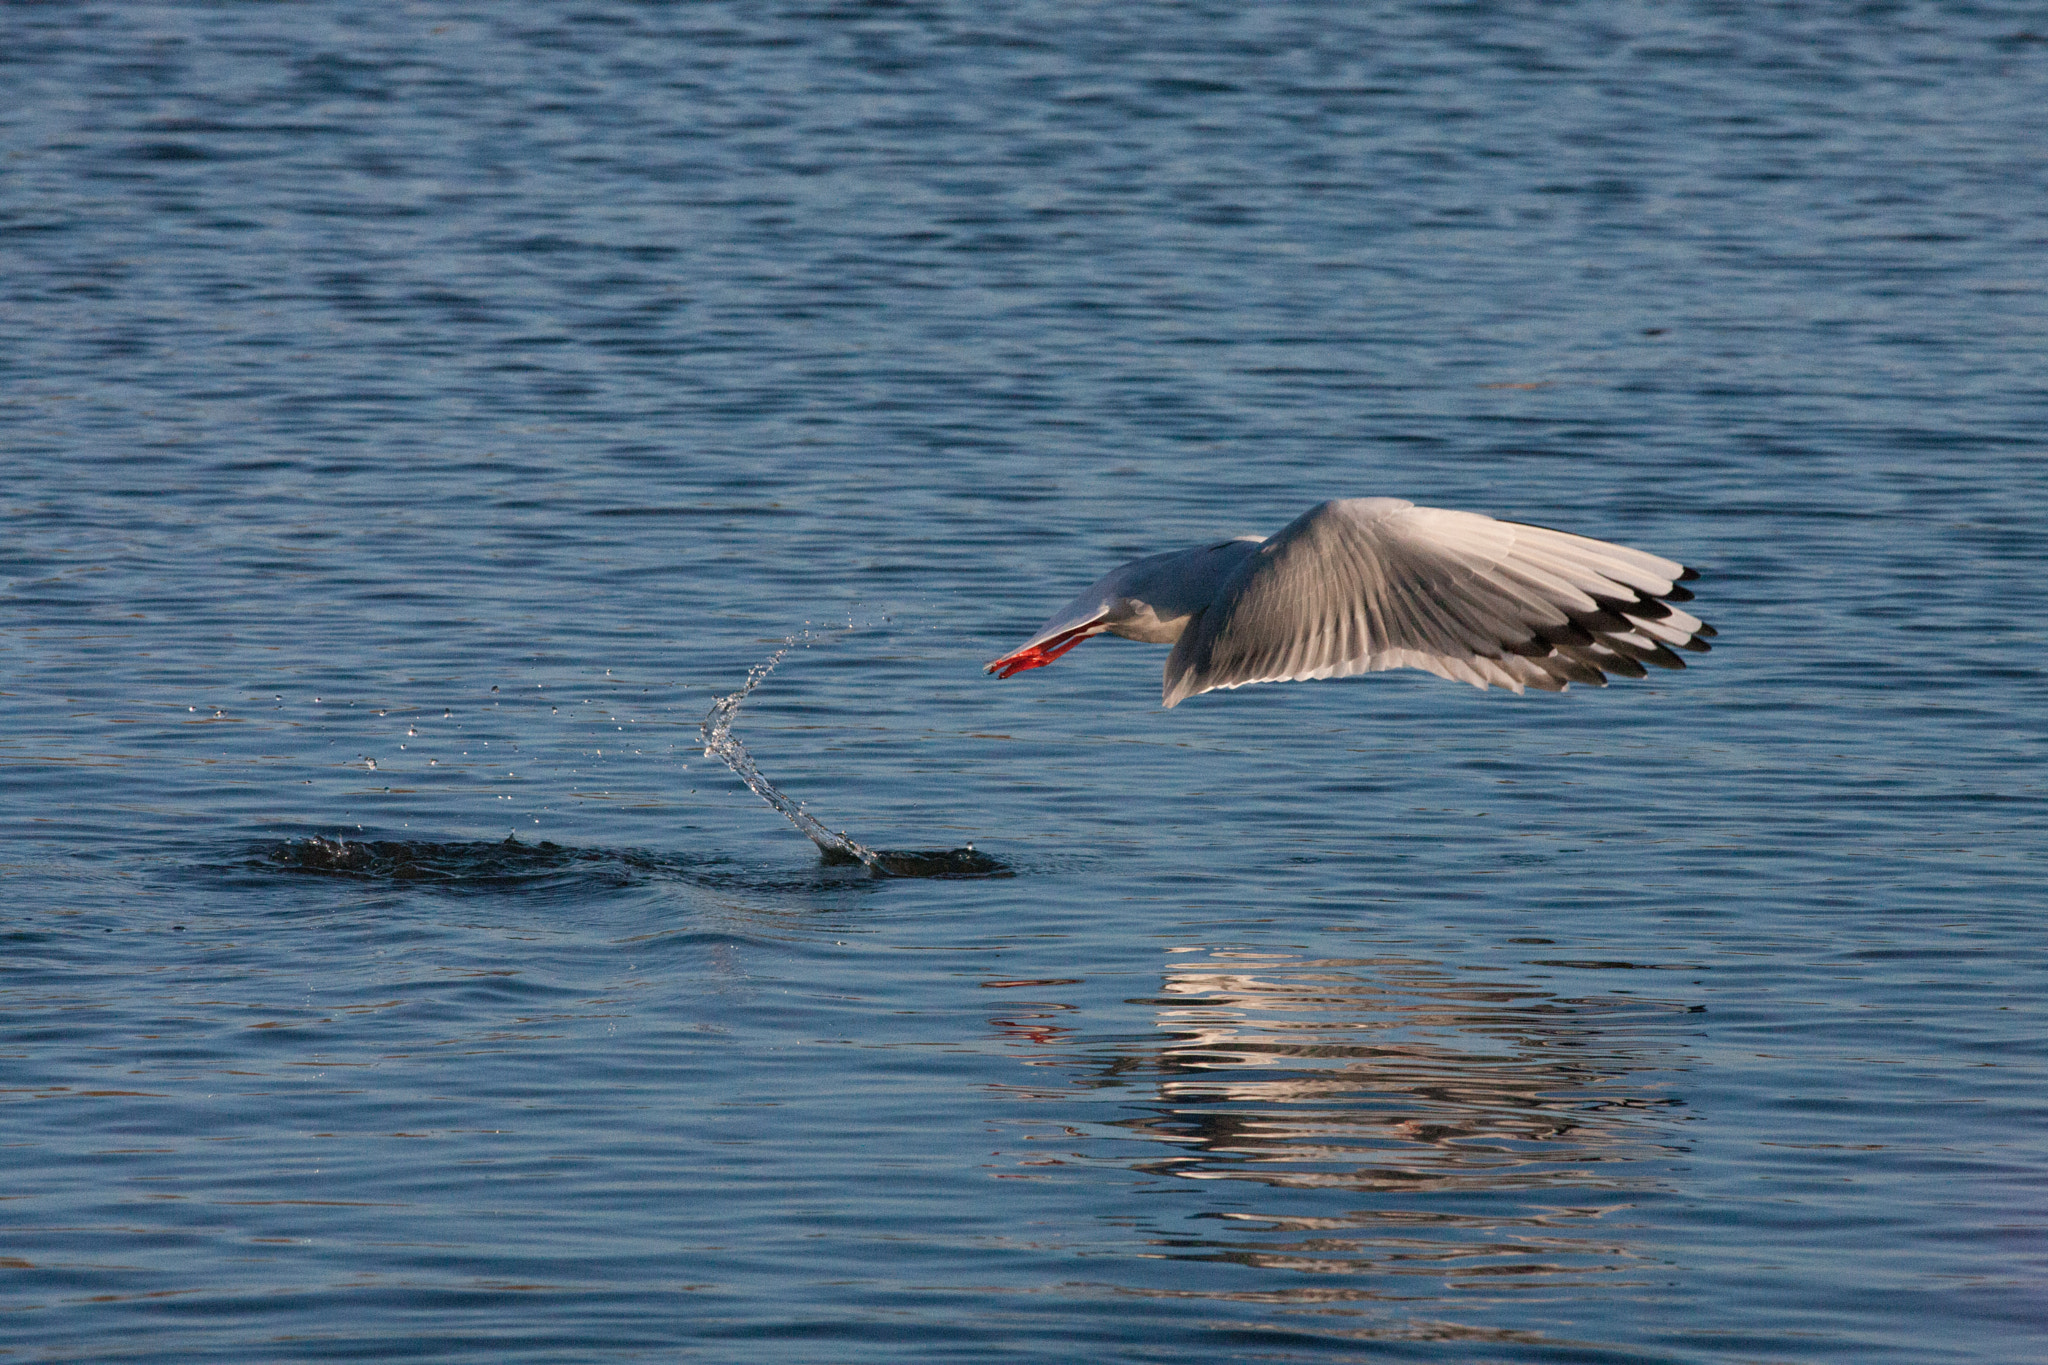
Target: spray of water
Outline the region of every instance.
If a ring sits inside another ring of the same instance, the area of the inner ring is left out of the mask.
[[[858,861],[877,873],[888,873],[883,856],[840,832],[831,831],[770,782],[759,769],[749,752],[731,730],[745,700],[766,678],[793,646],[810,635],[807,631],[786,641],[781,648],[750,670],[742,687],[737,692],[717,698],[703,721],[700,733],[706,758],[719,758],[753,791],[809,838],[830,861]]]

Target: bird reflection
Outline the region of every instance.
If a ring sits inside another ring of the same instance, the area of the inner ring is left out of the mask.
[[[1215,961],[1171,972],[1152,1004],[1167,1042],[1156,1051],[1156,1085],[1161,1107],[1123,1124],[1184,1148],[1168,1161],[1177,1176],[1351,1189],[1472,1189],[1605,1183],[1630,1177],[1588,1167],[1628,1165],[1668,1131],[1645,1115],[1666,1116],[1676,1099],[1661,1092],[1668,1040],[1645,1035],[1645,1026],[1667,1025],[1675,1008],[1631,997],[1564,999],[1530,986],[1465,982],[1432,963],[1402,959],[1298,962],[1271,959]]]
[[[1496,979],[1411,957],[1323,959],[1203,950],[1165,972],[1157,995],[1133,1002],[1153,1010],[1152,1037],[1090,1035],[1080,1012],[1034,982],[984,983],[1024,988],[991,1023],[1029,1065],[1061,1068],[1065,1085],[1013,1085],[1013,1093],[1075,1105],[1062,1122],[1094,1139],[1071,1145],[1068,1162],[1168,1182],[1216,1182],[1202,1209],[1175,1203],[1172,1222],[1153,1226],[1155,1255],[1285,1272],[1274,1283],[1125,1291],[1236,1300],[1298,1307],[1395,1300],[1409,1306],[1392,1320],[1349,1324],[1344,1336],[1491,1335],[1495,1328],[1439,1321],[1421,1300],[1453,1291],[1462,1311],[1477,1300],[1595,1282],[1617,1284],[1649,1263],[1627,1244],[1628,1208],[1660,1191],[1689,1117],[1674,1087],[1681,1079],[1686,1006],[1624,992],[1566,996],[1504,972]],[[1080,1102],[1076,1090],[1114,1091],[1115,1109]],[[1056,1164],[1042,1147],[1027,1165]],[[1519,1340],[1527,1321],[1498,1328]]]

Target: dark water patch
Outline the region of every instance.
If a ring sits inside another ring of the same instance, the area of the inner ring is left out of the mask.
[[[867,866],[875,875],[898,878],[956,879],[1015,877],[1015,869],[1002,861],[970,846],[945,850],[872,850],[877,862],[870,865],[851,855],[821,848],[821,861],[828,866]]]
[[[822,849],[818,864],[793,869],[743,865],[719,857],[571,846],[548,841],[491,840],[351,839],[313,834],[242,848],[217,866],[238,875],[306,875],[468,892],[520,892],[580,885],[617,890],[656,881],[683,881],[716,890],[788,893],[840,890],[893,878],[970,879],[1014,877],[1013,866],[972,846],[941,850],[875,850],[875,863]]]
[[[601,508],[590,511],[587,515],[604,518],[645,518],[738,517],[783,517],[800,515],[796,511],[775,506],[704,505],[698,506],[679,506],[642,506]]]
[[[186,143],[164,141],[140,144],[128,149],[125,155],[130,159],[140,161],[172,162],[185,161],[189,162],[213,160],[215,156],[206,149]]]
[[[1555,968],[1589,970],[1670,970],[1693,971],[1708,970],[1702,965],[1642,963],[1622,960],[1578,959],[1530,959],[1525,965]]]
[[[228,863],[234,870],[262,873],[310,874],[378,882],[425,884],[456,890],[489,891],[513,890],[574,879],[617,888],[632,885],[656,876],[681,874],[698,866],[694,861],[635,852],[571,847],[545,841],[522,843],[512,836],[500,841],[352,840],[315,834],[257,846]]]

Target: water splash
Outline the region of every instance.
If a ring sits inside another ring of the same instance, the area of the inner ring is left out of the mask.
[[[796,644],[810,637],[808,631],[785,641],[781,648],[750,670],[741,689],[715,700],[700,728],[705,757],[721,759],[752,791],[779,812],[816,845],[828,862],[860,862],[877,874],[889,875],[885,857],[840,832],[831,831],[775,786],[761,772],[746,747],[730,732],[743,703]]]

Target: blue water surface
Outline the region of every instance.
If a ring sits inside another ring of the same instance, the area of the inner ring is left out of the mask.
[[[1996,1362],[2048,1359],[2045,601],[2048,25],[2032,4],[649,3],[537,0],[520,5],[38,3],[0,8],[0,1344],[10,1360]],[[1642,682],[1516,699],[1410,672],[1218,693],[1159,709],[1160,649],[1106,639],[1004,683],[979,668],[1121,559],[1280,525],[1323,497],[1383,494],[1569,528],[1696,564],[1716,651]],[[893,852],[977,851],[936,878],[831,863],[699,746],[707,707],[788,642],[735,726],[764,772],[833,829]]]

